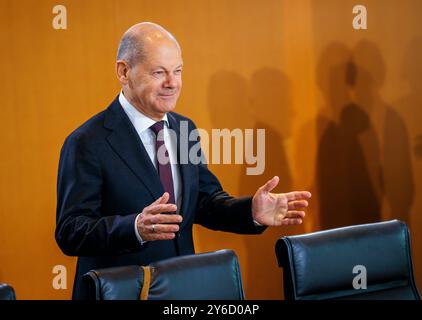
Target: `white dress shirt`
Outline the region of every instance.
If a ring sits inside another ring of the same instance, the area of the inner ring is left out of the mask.
[[[157,169],[156,144],[156,139],[155,135],[150,128],[156,121],[148,117],[136,109],[126,98],[122,92],[120,92],[119,101],[125,112],[129,118],[140,138],[155,168]],[[164,120],[164,142],[169,154],[169,157],[171,165],[174,191],[175,200],[177,207],[177,213],[179,213],[182,198],[181,194],[182,188],[180,171],[177,162],[177,145],[176,136],[169,133],[169,125],[167,115],[165,115],[162,120]],[[137,227],[137,221],[140,215],[139,213],[135,220],[135,226],[134,226],[136,235],[141,244],[144,242],[139,234]]]

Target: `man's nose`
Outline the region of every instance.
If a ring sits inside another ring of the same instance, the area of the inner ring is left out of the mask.
[[[177,86],[177,82],[176,78],[173,74],[169,73],[170,74],[167,74],[165,83],[164,84],[166,88],[175,88]]]

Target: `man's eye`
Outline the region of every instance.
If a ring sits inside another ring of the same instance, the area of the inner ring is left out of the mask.
[[[162,71],[157,71],[153,72],[153,75],[158,76],[160,76],[164,74],[164,72]]]
[[[177,74],[177,75],[182,73],[182,70],[180,69],[178,70],[177,71],[176,69],[175,74]]]

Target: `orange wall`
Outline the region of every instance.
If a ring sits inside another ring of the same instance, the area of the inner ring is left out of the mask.
[[[140,21],[152,21],[162,24],[177,37],[182,47],[185,65],[183,92],[176,111],[191,117],[200,128],[265,128],[267,133],[266,171],[260,176],[246,176],[243,165],[211,165],[226,190],[236,195],[250,194],[275,173],[281,177],[279,192],[294,189],[310,189],[314,195],[305,224],[298,227],[268,230],[263,236],[242,236],[214,232],[195,226],[195,236],[198,252],[232,247],[239,255],[247,299],[282,299],[282,272],[276,265],[274,246],[276,239],[282,235],[308,232],[341,224],[396,218],[407,221],[411,230],[415,268],[418,284],[422,289],[422,129],[418,122],[422,117],[421,63],[422,51],[421,2],[417,0],[398,1],[386,0],[358,1],[368,8],[368,30],[355,31],[352,27],[352,9],[356,2],[348,0],[263,0],[182,0],[172,1],[110,0],[24,1],[0,0],[0,62],[3,75],[1,88],[0,131],[2,156],[0,162],[0,281],[12,283],[19,299],[66,299],[70,298],[76,259],[62,254],[54,242],[56,173],[60,148],[66,136],[87,118],[105,108],[118,92],[119,88],[114,72],[114,59],[120,35],[131,25]],[[68,30],[52,29],[52,7],[57,4],[66,5],[68,12]],[[54,290],[52,284],[54,265],[66,265],[68,272],[68,290]]]

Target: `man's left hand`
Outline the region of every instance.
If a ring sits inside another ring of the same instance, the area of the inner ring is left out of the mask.
[[[311,193],[307,191],[296,191],[285,193],[271,193],[270,191],[274,189],[279,182],[279,177],[275,176],[264,185],[259,188],[252,199],[252,211],[253,219],[261,225],[270,226],[275,226],[296,225],[301,224],[305,215],[304,208],[308,206],[308,202],[307,199],[311,198]]]

